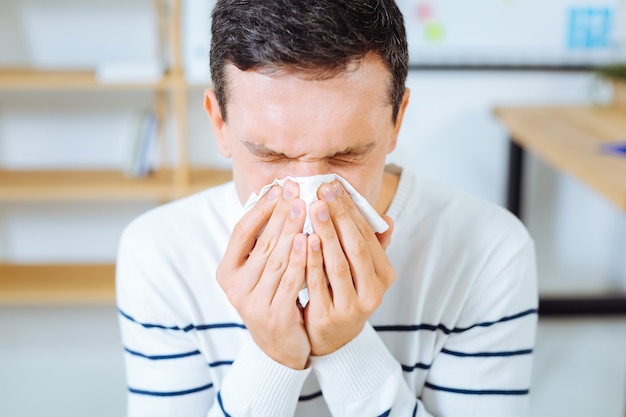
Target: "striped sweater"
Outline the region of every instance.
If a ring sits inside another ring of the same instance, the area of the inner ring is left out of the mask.
[[[323,357],[313,357],[307,370],[293,370],[275,362],[254,344],[242,321],[215,280],[215,272],[242,209],[232,182],[156,208],[134,220],[122,234],[117,265],[117,296],[127,375],[129,416],[340,416],[344,417],[389,416],[526,416],[528,409],[532,356],[537,318],[536,276],[533,243],[523,225],[505,210],[463,193],[419,178],[404,169],[396,193],[387,214],[395,220],[393,239],[387,250],[398,277],[360,335],[339,350]]]

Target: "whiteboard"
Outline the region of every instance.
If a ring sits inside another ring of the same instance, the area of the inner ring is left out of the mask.
[[[626,17],[626,0],[417,0],[396,0],[405,17],[411,64],[440,65],[557,66],[597,65],[626,59]]]

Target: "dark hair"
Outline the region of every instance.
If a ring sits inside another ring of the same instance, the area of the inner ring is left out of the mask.
[[[352,64],[357,63],[370,51],[380,56],[390,73],[390,103],[393,109],[392,118],[395,122],[404,91],[408,67],[408,52],[406,36],[402,14],[393,0],[218,0],[214,9],[212,19],[212,40],[210,56],[211,75],[222,115],[225,121],[228,83],[225,65],[232,64],[240,70],[280,70],[286,68],[293,68],[329,78],[346,70]]]

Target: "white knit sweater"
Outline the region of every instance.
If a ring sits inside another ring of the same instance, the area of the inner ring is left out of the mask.
[[[126,355],[129,416],[339,416],[343,417],[386,416],[527,416],[537,305],[536,276],[533,243],[522,224],[504,210],[466,194],[419,178],[404,170],[388,213],[395,221],[393,241],[387,250],[398,277],[358,338],[328,356],[312,358],[309,368],[298,372],[274,362],[255,345],[237,313],[217,283],[214,275],[242,209],[232,182],[154,209],[129,224],[121,239],[117,268],[117,289],[121,331]]]

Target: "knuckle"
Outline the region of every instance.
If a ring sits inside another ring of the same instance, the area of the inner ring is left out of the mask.
[[[363,310],[368,313],[372,313],[381,305],[383,297],[381,292],[374,291],[361,298],[361,305]]]
[[[391,268],[389,268],[389,270],[387,274],[386,275],[385,281],[389,287],[392,283],[395,282],[397,276],[395,270],[394,270]]]
[[[273,247],[273,243],[271,239],[266,236],[262,235],[257,241],[254,247],[254,251],[261,255],[265,255],[266,256],[271,252]]]
[[[227,275],[224,270],[224,266],[221,264],[217,266],[216,273],[216,278],[217,280],[219,285],[223,288],[226,283],[226,277]]]
[[[279,271],[283,268],[283,264],[284,264],[281,260],[274,257],[272,257],[267,261],[266,268],[269,272],[275,272]]]
[[[330,269],[334,275],[340,276],[345,275],[350,273],[350,268],[347,262],[343,261],[345,262],[338,262],[332,265]]]
[[[246,304],[244,303],[243,302],[243,294],[236,288],[238,287],[232,287],[230,288],[225,290],[226,295],[231,304],[237,309],[241,306]]]
[[[355,217],[355,223],[358,229],[366,235],[371,237],[374,233],[374,232],[369,222],[366,218],[361,215]]]
[[[340,205],[335,209],[334,217],[338,220],[336,221],[342,221],[349,217],[349,212],[344,206]]]
[[[318,313],[318,314],[315,318],[315,323],[318,330],[318,331],[322,331],[334,328],[335,324],[334,320],[327,311],[325,311]]]
[[[237,222],[233,229],[232,237],[236,239],[244,239],[250,235],[252,227],[251,226],[249,217],[245,216],[238,222]]]
[[[324,227],[319,230],[316,229],[315,233],[318,233],[321,237],[322,241],[328,241],[334,238],[337,234],[337,233],[334,228],[330,225],[328,227]]]
[[[368,245],[363,239],[359,239],[354,246],[353,251],[356,256],[360,258],[364,258],[369,257],[370,253]]]
[[[295,291],[300,289],[300,285],[298,281],[296,280],[294,276],[285,275],[282,280],[280,284],[284,291],[288,293],[290,293],[295,292]]]
[[[311,274],[307,282],[307,286],[312,290],[323,290],[327,288],[328,284],[326,277],[318,274]]]
[[[385,290],[389,288],[393,283],[396,279],[396,272],[390,263],[387,262],[382,268],[376,268],[379,283],[381,287]]]
[[[361,317],[362,313],[361,309],[357,303],[351,303],[345,306],[341,314],[341,322],[353,323],[357,321]]]

